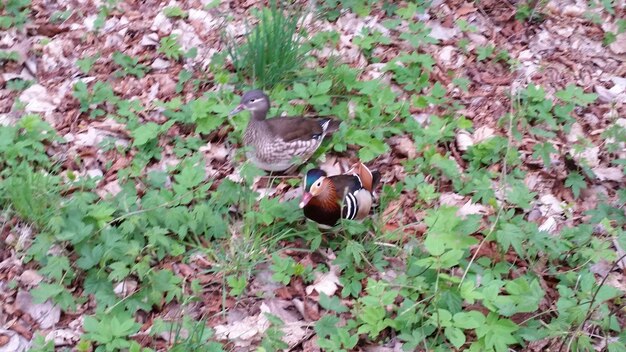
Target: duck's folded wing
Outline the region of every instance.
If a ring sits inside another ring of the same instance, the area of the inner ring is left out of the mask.
[[[339,202],[344,199],[347,193],[354,193],[359,190],[363,188],[363,187],[359,178],[353,175],[343,174],[345,175],[339,175],[331,176],[330,179],[332,181],[336,191]]]
[[[361,207],[360,203],[362,200],[358,193],[363,192],[370,193],[363,188],[360,179],[354,175],[338,175],[331,177],[337,196],[337,200],[342,206],[342,217],[348,219],[354,219],[359,215],[359,211]]]
[[[370,192],[373,192],[380,180],[381,176],[380,172],[376,171],[372,171],[366,166],[362,163],[358,162],[346,173],[348,174],[355,175],[359,177],[364,188]]]
[[[275,117],[277,118],[267,119],[266,122],[270,130],[274,136],[280,138],[286,142],[290,142],[300,140],[305,141],[320,138],[324,132],[322,125],[330,119],[317,119],[302,117]],[[339,123],[331,119],[325,132],[329,133],[332,126],[333,131],[337,129]]]

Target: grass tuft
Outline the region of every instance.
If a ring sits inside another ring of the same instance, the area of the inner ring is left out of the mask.
[[[303,45],[304,37],[299,29],[304,19],[304,13],[299,9],[285,9],[281,6],[276,5],[276,1],[270,1],[270,7],[261,9],[259,16],[259,22],[247,35],[245,42],[240,45],[235,44],[234,38],[228,38],[227,43],[228,53],[232,60],[236,71],[240,78],[250,79],[255,86],[266,89],[271,88],[280,83],[287,84],[293,81],[298,71],[304,67],[306,50]]]

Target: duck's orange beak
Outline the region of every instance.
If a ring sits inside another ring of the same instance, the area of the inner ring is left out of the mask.
[[[308,192],[304,192],[301,202],[299,203],[299,207],[302,208],[304,208],[312,198],[313,196],[312,194]]]

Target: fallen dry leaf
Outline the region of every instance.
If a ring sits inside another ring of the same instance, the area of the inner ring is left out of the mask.
[[[469,147],[471,147],[474,143],[474,141],[472,137],[468,132],[464,130],[460,130],[457,134],[456,136],[456,140],[457,148],[461,151],[467,151]]]
[[[28,269],[30,270],[25,270],[20,276],[19,280],[21,284],[30,287],[36,286],[38,284],[43,280],[43,278],[36,270],[32,270]]]
[[[245,317],[244,319],[227,325],[217,325],[214,329],[216,338],[222,340],[229,340],[234,342],[238,346],[248,346],[252,344],[252,339],[256,337],[258,339],[262,333],[269,329],[270,323],[266,317],[260,313],[258,315]],[[267,305],[261,304],[262,310],[268,311]]]
[[[475,144],[477,144],[489,139],[493,137],[495,133],[494,129],[488,126],[481,126],[474,131],[473,136],[472,135]]]
[[[4,343],[3,345],[0,345],[0,352],[21,352],[26,351],[29,347],[29,342],[23,337],[14,331],[0,328],[0,337]]]
[[[28,314],[37,321],[41,329],[47,329],[53,327],[60,319],[60,308],[49,300],[40,304],[35,304],[30,293],[21,289],[16,296],[15,304],[18,309]]]
[[[439,200],[440,205],[445,205],[457,207],[458,209],[456,214],[461,217],[464,218],[470,215],[483,214],[488,214],[491,210],[491,208],[480,204],[473,203],[471,199],[466,201],[464,196],[454,193],[444,193],[440,195]]]
[[[557,223],[556,219],[552,216],[550,216],[538,227],[539,231],[548,232],[546,233],[554,234],[557,228]]]
[[[131,279],[127,279],[117,284],[114,289],[114,292],[117,296],[121,298],[126,297],[135,292],[138,286],[138,284],[136,280]]]
[[[81,335],[80,331],[69,329],[57,329],[52,331],[46,335],[45,340],[48,341],[52,340],[55,347],[72,346],[77,343],[80,339],[82,334]]]
[[[457,215],[464,219],[469,215],[485,215],[491,213],[491,208],[481,204],[473,203],[470,199],[457,211]]]
[[[555,216],[562,215],[566,206],[566,203],[558,200],[554,195],[550,194],[543,194],[539,199],[540,204],[539,209],[541,212],[542,216]]]
[[[430,37],[441,40],[446,41],[451,39],[458,35],[460,31],[456,26],[452,28],[443,27],[438,21],[428,21],[427,26],[431,28]]]
[[[232,342],[237,346],[246,347],[259,340],[263,337],[263,334],[271,325],[265,314],[268,313],[278,317],[285,323],[281,329],[283,333],[283,341],[292,346],[294,346],[301,341],[307,333],[304,322],[293,312],[289,311],[285,308],[292,305],[289,301],[275,299],[271,299],[261,303],[260,312],[256,315],[243,317],[242,319],[225,324],[215,326],[215,337],[221,340],[228,340]]]
[[[626,33],[620,33],[615,37],[615,41],[609,45],[610,50],[614,52],[616,54],[622,54],[626,53]]]
[[[319,293],[323,293],[330,297],[334,295],[340,285],[341,285],[337,274],[339,269],[338,266],[331,265],[329,272],[317,276],[317,277],[313,284],[309,286],[307,286],[305,290],[308,295],[310,295],[315,291]]]
[[[592,168],[592,170],[596,176],[600,181],[609,181],[622,182],[624,175],[621,169],[617,167],[595,167],[597,168]]]
[[[40,113],[46,113],[51,112],[57,107],[53,102],[53,97],[49,93],[47,89],[41,85],[35,84],[23,91],[19,98],[22,102],[26,103],[25,110],[29,112]]]
[[[393,148],[395,152],[402,156],[406,156],[410,159],[414,159],[417,155],[417,150],[415,145],[413,141],[406,135],[398,136],[391,137],[388,141]]]

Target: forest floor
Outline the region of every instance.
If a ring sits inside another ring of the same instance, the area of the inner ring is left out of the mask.
[[[293,82],[267,90],[276,112],[334,115],[343,125],[297,173],[269,180],[247,165],[239,147],[248,116],[227,117],[250,82],[237,75],[226,53],[231,42],[242,42],[260,5],[255,1],[18,1],[0,3],[0,259],[0,351],[111,350],[244,351],[253,350],[470,351],[626,351],[626,212],[626,6],[623,1],[470,1],[394,2],[344,1],[344,9],[329,0],[304,4],[308,62]],[[358,160],[383,173],[373,216],[363,224],[347,222],[331,232],[322,232],[305,220],[298,206],[300,176],[315,164],[336,175]]]

